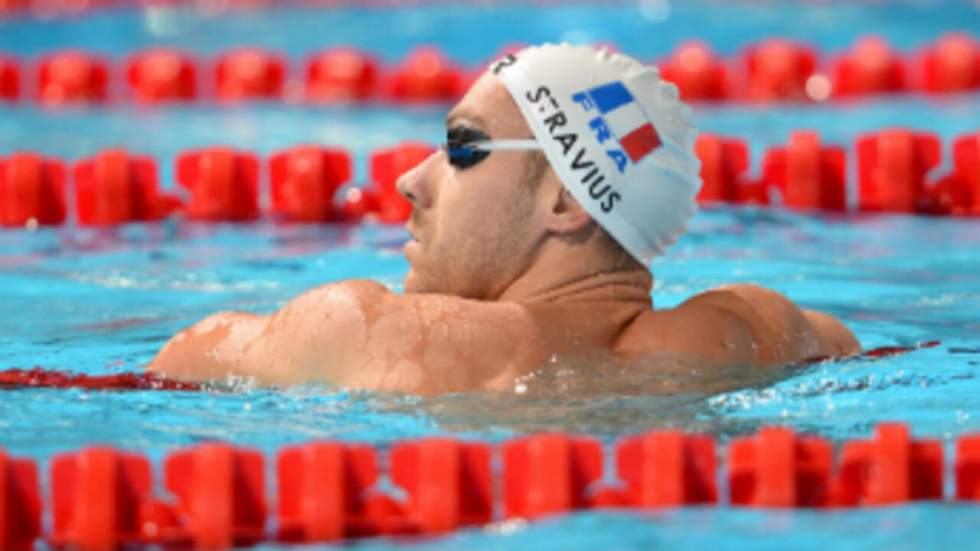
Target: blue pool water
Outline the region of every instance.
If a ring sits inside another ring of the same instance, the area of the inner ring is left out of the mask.
[[[544,428],[594,434],[611,444],[623,435],[664,426],[709,432],[723,442],[768,424],[786,424],[839,441],[868,435],[874,422],[905,420],[916,434],[946,440],[980,429],[980,274],[980,221],[899,216],[813,215],[724,206],[699,212],[689,234],[654,264],[654,303],[665,308],[721,283],[751,281],[779,290],[806,307],[827,311],[846,321],[867,348],[939,340],[941,345],[890,358],[825,363],[783,373],[741,389],[682,387],[668,396],[629,393],[658,374],[607,376],[580,365],[556,365],[541,371],[531,394],[470,394],[431,398],[351,392],[326,387],[210,393],[102,393],[68,390],[0,391],[0,447],[42,461],[55,453],[99,442],[142,451],[157,459],[178,446],[219,438],[272,453],[285,444],[325,438],[372,443],[382,448],[399,439],[439,434],[496,441]],[[400,227],[364,226],[201,225],[173,221],[105,230],[66,228],[0,231],[0,368],[41,366],[99,374],[138,370],[172,333],[219,309],[271,312],[304,289],[346,278],[374,278],[398,290],[407,265],[398,252],[406,234]],[[437,43],[462,62],[477,63],[510,41],[612,41],[642,58],[663,55],[684,39],[700,37],[726,55],[761,38],[792,35],[833,53],[873,30],[904,51],[921,46],[947,31],[980,29],[978,7],[967,2],[874,5],[753,3],[741,4],[650,1],[612,6],[372,9],[263,11],[221,16],[188,12],[103,12],[55,22],[0,21],[0,50],[28,58],[60,47],[81,45],[116,56],[152,44],[176,45],[205,55],[244,44],[277,47],[297,60],[317,48],[352,43],[393,62],[418,43]],[[261,104],[235,108],[201,105],[150,110],[127,106],[49,112],[25,103],[0,107],[0,156],[25,148],[72,160],[118,145],[159,158],[164,186],[172,186],[171,162],[177,151],[217,143],[239,146],[263,154],[309,140],[348,147],[358,160],[357,179],[362,181],[367,153],[405,139],[439,140],[445,106],[404,109],[373,107],[342,109]],[[506,524],[412,544],[424,548],[618,549],[674,546],[778,548],[816,546],[889,548],[975,547],[976,507],[924,504],[877,510],[831,513],[694,509],[654,514],[584,513],[533,524]],[[745,137],[753,151],[756,168],[764,146],[784,142],[792,129],[816,128],[827,142],[851,144],[858,134],[893,125],[933,131],[945,141],[979,128],[980,95],[969,94],[935,99],[911,96],[840,105],[754,107],[735,105],[695,108],[695,120],[706,131]],[[574,397],[582,386],[597,390],[591,399]],[[364,544],[368,549],[391,545],[383,540]]]

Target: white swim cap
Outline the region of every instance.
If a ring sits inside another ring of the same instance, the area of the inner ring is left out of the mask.
[[[699,161],[694,152],[695,130],[688,120],[691,110],[680,102],[677,87],[660,79],[659,71],[625,55],[582,46],[544,44],[509,55],[491,65],[490,70],[500,78],[510,92],[561,181],[586,211],[637,260],[646,265],[681,235],[697,209],[695,197],[701,185]]]

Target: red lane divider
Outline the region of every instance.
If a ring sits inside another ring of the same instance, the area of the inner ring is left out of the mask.
[[[788,427],[763,428],[753,436],[736,438],[728,445],[721,471],[716,466],[715,442],[710,436],[658,431],[622,439],[616,447],[618,481],[602,488],[604,447],[592,438],[551,433],[513,439],[498,446],[436,437],[396,443],[387,455],[390,479],[406,496],[397,498],[385,491],[378,450],[366,445],[319,442],[285,448],[277,454],[277,497],[267,496],[263,454],[223,443],[210,443],[168,453],[162,464],[166,495],[156,494],[151,464],[145,456],[99,446],[54,456],[49,469],[50,499],[43,501],[53,521],[47,539],[52,546],[91,551],[154,546],[217,550],[271,541],[290,543],[334,542],[357,537],[399,534],[442,534],[466,526],[479,526],[504,518],[532,519],[578,510],[611,506],[645,509],[719,503],[716,480],[726,480],[730,505],[772,508],[812,508],[899,505],[914,500],[943,500],[945,465],[940,441],[912,439],[905,424],[883,423],[870,440],[845,441],[836,458],[830,443],[823,438],[797,435]],[[0,542],[4,549],[30,549],[41,536],[42,500],[34,461],[12,458],[0,449]],[[953,466],[957,500],[980,502],[980,434],[959,437]],[[502,460],[503,471],[495,475],[491,466],[495,454]],[[267,513],[268,502],[277,502],[274,520]]]
[[[596,439],[574,438],[561,434],[544,434],[509,441],[504,444],[502,451],[504,470],[504,496],[505,516],[532,519],[578,509],[587,508],[590,503],[585,489],[602,477],[603,455],[601,445]]]
[[[109,71],[107,62],[101,58],[81,51],[70,50],[55,53],[41,60],[38,66],[38,99],[44,104],[55,106],[87,102],[101,103],[108,100],[108,75]]]
[[[268,170],[271,187],[271,211],[287,221],[300,222],[316,222],[343,221],[343,216],[335,202],[335,196],[340,187],[352,178],[352,161],[349,153],[340,149],[328,149],[317,146],[301,146],[273,154],[269,159]]]
[[[683,42],[667,57],[653,61],[666,79],[676,84],[685,101],[810,102],[917,91],[933,94],[959,93],[980,90],[980,42],[968,34],[952,33],[940,37],[920,51],[899,53],[877,35],[862,35],[850,49],[831,56],[821,56],[814,46],[777,37],[748,46],[730,59],[721,59],[702,42]],[[219,100],[265,99],[296,99],[293,94],[284,95],[289,77],[294,77],[297,90],[305,85],[305,99],[315,102],[385,101],[397,103],[450,102],[461,96],[486,65],[467,69],[455,64],[436,46],[421,46],[394,65],[383,65],[369,54],[346,47],[311,53],[300,74],[288,75],[284,56],[257,48],[242,48],[220,53],[212,63],[214,70],[206,75]],[[108,97],[108,63],[98,55],[67,49],[37,62],[39,98],[45,104],[107,101]],[[177,51],[164,49],[137,52],[124,62],[126,80],[139,102],[195,98],[197,70],[205,61]],[[0,100],[17,98],[16,61],[0,61]],[[510,46],[500,52],[514,51]]]
[[[889,94],[904,91],[907,87],[907,72],[903,61],[887,42],[878,36],[870,35],[859,39],[852,49],[841,56],[834,63],[833,77],[834,87],[833,92],[836,97],[844,97],[863,96],[875,94]]]
[[[33,153],[16,153],[5,159],[0,159],[0,226],[22,227],[32,220],[41,225],[59,225],[66,220],[66,199],[65,194],[66,172],[64,165],[61,161],[45,158]]]
[[[204,390],[201,384],[170,380],[154,373],[142,372],[123,373],[112,375],[92,375],[76,374],[38,367],[31,369],[11,369],[0,371],[0,389],[35,388],[77,388],[95,390],[155,390],[178,391],[195,391]]]
[[[208,221],[252,221],[259,217],[258,194],[259,162],[257,156],[229,148],[215,147],[182,153],[176,161],[176,181],[191,193],[191,198],[183,211],[190,219]]]
[[[20,96],[20,67],[16,60],[4,55],[0,55],[0,101],[10,101],[17,100]]]
[[[51,500],[53,512],[53,526],[50,541],[53,546],[102,551],[111,551],[124,546],[141,543],[141,531],[139,513],[140,504],[150,496],[152,491],[152,476],[150,462],[140,455],[121,453],[111,448],[93,447],[78,452],[56,456],[51,463]]]
[[[74,168],[75,195],[77,203],[77,221],[83,225],[113,225],[137,221],[153,221],[165,218],[180,207],[180,200],[172,195],[159,193],[158,189],[156,161],[147,156],[130,156],[124,149],[105,150],[92,158],[79,161]]]
[[[821,507],[831,504],[832,449],[828,441],[818,438],[796,436],[790,428],[763,428],[755,437],[735,439],[729,446],[728,470],[730,497],[732,504],[759,507]]]
[[[763,163],[763,181],[765,186],[779,189],[782,195],[782,204],[791,208],[814,209],[841,211],[846,210],[847,197],[846,182],[846,161],[845,150],[841,147],[826,147],[821,145],[819,135],[811,130],[792,133],[786,148],[778,147],[768,150]]]
[[[197,92],[197,70],[196,63],[190,55],[177,50],[167,49],[152,49],[137,53],[129,58],[126,68],[127,82],[136,100],[143,103],[155,103],[165,101],[183,101],[195,99]]]
[[[407,221],[411,213],[412,206],[399,192],[396,185],[399,177],[406,172],[414,168],[436,151],[431,145],[415,142],[407,142],[391,148],[377,151],[371,155],[369,162],[369,171],[371,184],[365,192],[373,195],[379,208],[378,215],[381,221],[391,223],[399,223]]]
[[[350,48],[339,48],[316,53],[307,62],[305,79],[307,99],[316,102],[345,102],[366,100],[375,94],[380,73],[379,62],[369,55]]]
[[[708,504],[717,502],[718,497],[715,478],[716,466],[714,441],[708,437],[684,434],[678,431],[660,431],[623,439],[617,447],[617,471],[620,479],[626,483],[623,505],[645,508],[674,507],[695,504]]]
[[[274,99],[282,95],[285,76],[285,60],[277,54],[259,49],[251,48],[231,51],[224,54],[217,61],[215,72],[219,99],[227,101],[237,101],[251,99]]]
[[[40,495],[36,465],[32,461],[11,457],[0,448],[0,548],[13,551],[25,551],[33,549],[33,542],[41,536],[41,517],[42,501]]]
[[[753,101],[774,101],[778,100],[801,101],[813,98],[812,91],[808,90],[808,82],[816,70],[816,53],[813,47],[783,39],[775,39],[766,41],[746,49],[743,57],[746,68],[746,97]]]
[[[851,441],[846,443],[840,453],[840,473],[834,490],[836,503],[844,506],[865,505],[886,505],[916,500],[943,499],[943,472],[944,464],[942,444],[938,440],[916,441],[911,440],[907,427],[900,424],[890,423],[878,425],[874,438],[866,441]]]
[[[943,36],[936,43],[929,47],[922,53],[921,62],[925,90],[931,93],[954,92],[976,90],[980,85],[980,43],[970,35],[957,33]]]
[[[926,185],[926,173],[940,162],[941,148],[939,140],[935,135],[916,133],[900,129],[891,129],[857,138],[856,148],[858,161],[860,206],[863,211],[919,212]]]

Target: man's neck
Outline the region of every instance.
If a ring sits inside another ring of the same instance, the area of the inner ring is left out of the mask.
[[[551,255],[541,254],[526,272],[503,291],[498,300],[510,302],[533,303],[585,302],[626,303],[635,303],[639,306],[651,307],[650,293],[653,281],[652,275],[648,270],[640,268],[620,269],[580,254],[557,255],[553,250]]]

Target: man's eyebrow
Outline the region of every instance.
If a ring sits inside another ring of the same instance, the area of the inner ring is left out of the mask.
[[[448,114],[445,121],[445,126],[450,129],[456,122],[465,121],[472,123],[476,126],[483,128],[486,128],[486,123],[479,115],[463,112],[458,112],[454,110]]]

